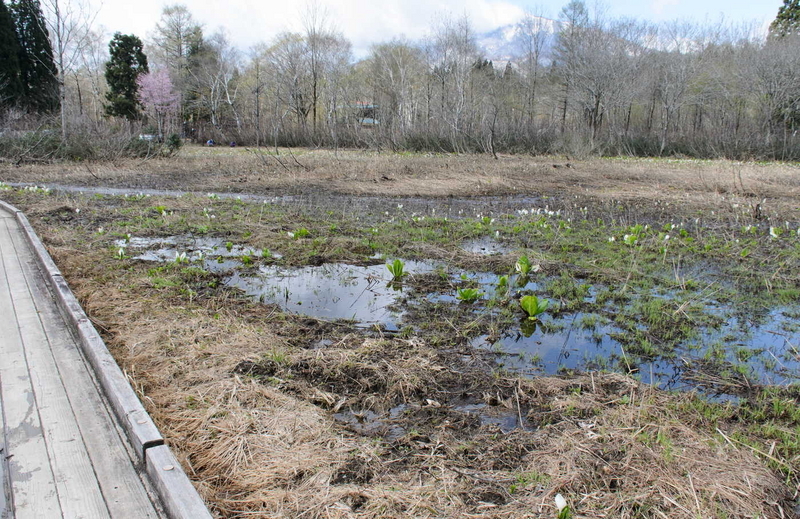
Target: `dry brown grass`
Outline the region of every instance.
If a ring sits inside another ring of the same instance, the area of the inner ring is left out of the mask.
[[[777,212],[797,211],[794,202],[800,194],[797,165],[746,163],[725,160],[707,161],[664,159],[589,159],[580,161],[556,157],[501,156],[499,161],[480,155],[400,155],[362,151],[295,150],[296,164],[283,149],[280,156],[286,168],[273,158],[244,148],[212,148],[189,147],[173,158],[142,161],[127,160],[115,163],[27,165],[17,168],[0,164],[0,180],[8,182],[48,182],[90,186],[99,185],[133,188],[155,188],[264,194],[332,192],[348,194],[380,196],[466,196],[522,194],[593,196],[600,200],[638,200],[659,201],[690,209],[713,209],[738,204],[755,206],[765,198]]]

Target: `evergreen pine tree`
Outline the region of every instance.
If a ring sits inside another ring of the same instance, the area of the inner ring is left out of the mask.
[[[0,0],[0,106],[9,106],[18,102],[22,94],[22,87],[20,77],[19,48],[14,21],[10,12],[2,0]]]
[[[19,57],[20,75],[22,90],[21,104],[35,111],[52,111],[59,108],[59,92],[56,68],[53,58],[53,52],[41,7],[38,0],[18,0],[9,5],[14,16],[20,50]]]
[[[105,76],[109,89],[106,95],[107,102],[106,115],[124,117],[131,120],[139,117],[138,85],[137,80],[140,75],[148,73],[148,60],[142,49],[143,45],[140,39],[134,35],[125,35],[116,32],[109,45],[110,59],[105,66]]]
[[[784,0],[784,5],[779,8],[778,14],[770,27],[770,33],[779,36],[796,35],[800,34],[800,0]]]

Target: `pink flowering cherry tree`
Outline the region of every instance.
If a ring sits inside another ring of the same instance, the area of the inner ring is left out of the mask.
[[[155,119],[157,123],[159,138],[163,138],[164,127],[169,117],[173,116],[178,113],[180,95],[175,91],[167,70],[163,69],[138,76],[137,82],[139,87],[139,99],[147,115]]]

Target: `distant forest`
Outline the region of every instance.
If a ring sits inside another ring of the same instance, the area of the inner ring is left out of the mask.
[[[400,151],[561,154],[579,157],[593,155],[674,156],[755,160],[800,160],[800,0],[785,0],[766,36],[736,26],[673,22],[656,25],[635,19],[613,19],[590,11],[582,0],[571,0],[553,21],[530,12],[509,32],[508,56],[488,56],[468,18],[446,18],[436,22],[422,41],[393,40],[373,45],[365,58],[354,60],[350,44],[318,7],[304,13],[301,33],[283,33],[246,51],[236,48],[223,30],[207,34],[186,5],[166,6],[150,35],[101,34],[92,23],[93,13],[65,6],[64,0],[0,0],[0,155],[18,158],[90,158],[150,150],[154,142],[179,147],[181,138],[253,146],[354,147]]]

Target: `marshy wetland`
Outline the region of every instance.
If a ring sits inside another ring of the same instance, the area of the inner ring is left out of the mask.
[[[213,511],[222,517],[557,517],[555,494],[564,495],[573,517],[795,517],[800,464],[800,390],[800,171],[795,165],[613,159],[573,161],[552,158],[371,155],[355,152],[297,152],[297,166],[290,170],[245,150],[189,150],[181,157],[141,163],[79,166],[2,166],[0,197],[24,209]]]

